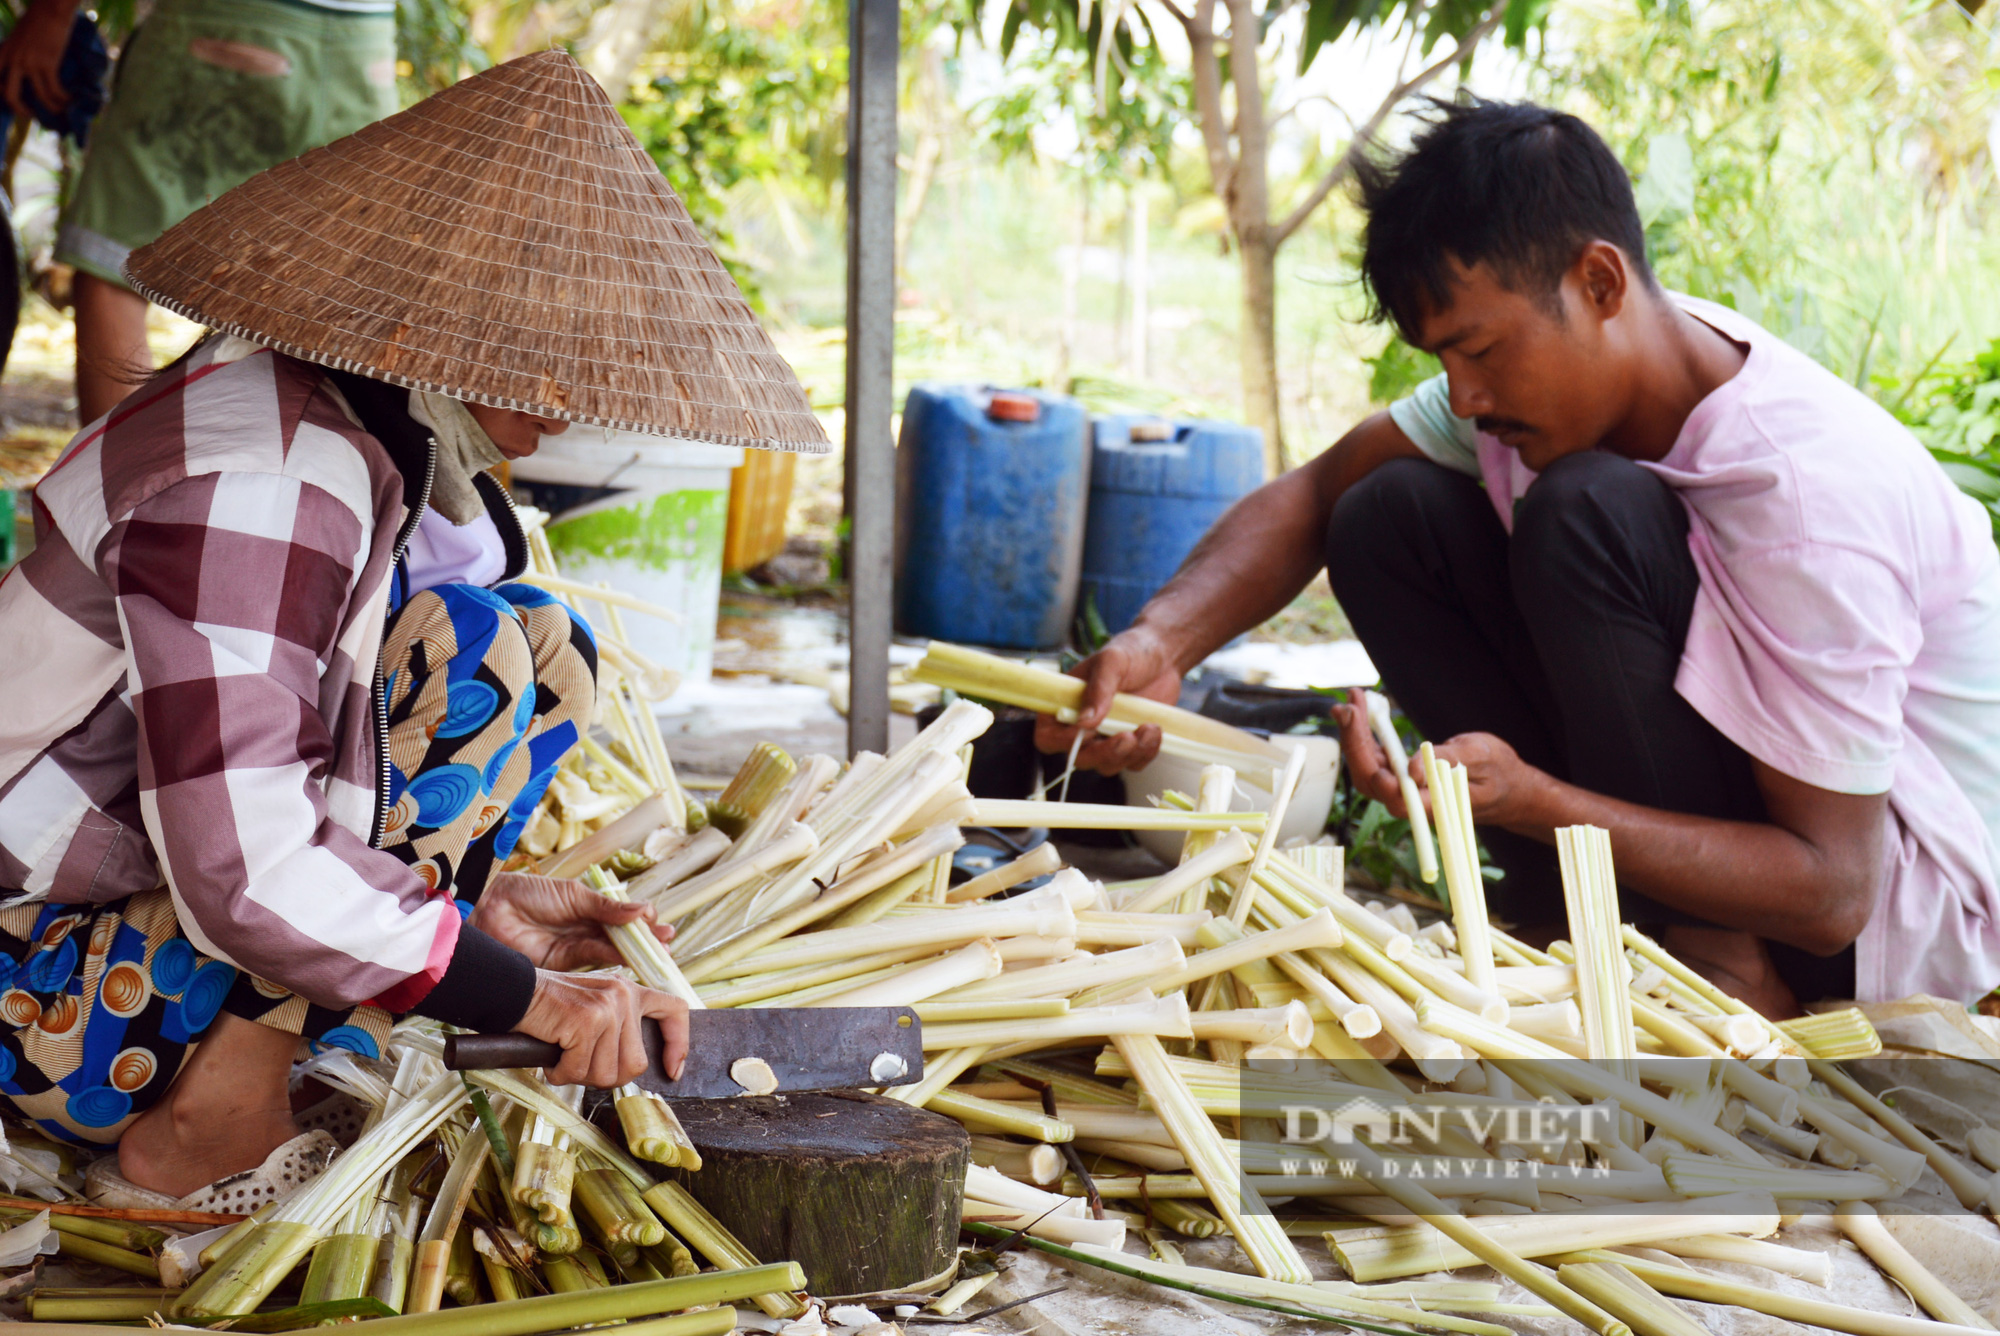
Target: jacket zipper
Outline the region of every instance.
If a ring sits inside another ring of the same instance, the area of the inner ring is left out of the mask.
[[[519,510],[508,489],[501,485],[487,473],[474,474],[475,487],[484,495],[489,492],[498,496],[510,523],[501,535],[508,549],[508,564],[502,577],[502,581],[515,581],[525,574],[531,562],[530,547],[525,527],[520,518]]]
[[[374,716],[378,783],[376,809],[368,842],[371,848],[380,848],[388,812],[387,796],[390,786],[390,764],[386,741],[388,724],[384,675],[379,645],[371,695],[371,704]],[[399,529],[393,548],[390,579],[395,579],[407,544],[427,508],[436,470],[437,443],[434,437],[428,439],[429,448],[424,479],[417,502]]]

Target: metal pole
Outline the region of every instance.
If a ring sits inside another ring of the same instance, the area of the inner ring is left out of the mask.
[[[850,657],[849,752],[886,751],[889,737],[888,653],[892,631],[895,470],[892,380],[899,17],[897,0],[850,0],[850,103],[847,154],[847,279],[845,425],[845,503],[849,519]]]

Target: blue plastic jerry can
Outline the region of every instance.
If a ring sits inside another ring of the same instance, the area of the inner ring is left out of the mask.
[[[1089,592],[1107,629],[1114,633],[1130,625],[1144,604],[1172,577],[1201,538],[1229,506],[1265,481],[1261,430],[1232,423],[1107,414],[1094,419],[1094,447],[1081,587]]]
[[[973,385],[925,383],[913,387],[906,402],[898,449],[897,628],[901,633],[1000,648],[1049,649],[1065,643],[1075,608],[1082,559],[1090,451],[1086,413],[1075,401],[1062,396]]]

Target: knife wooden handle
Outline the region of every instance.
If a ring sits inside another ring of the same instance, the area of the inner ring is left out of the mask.
[[[559,1045],[516,1032],[479,1034],[470,1033],[447,1036],[444,1042],[443,1061],[447,1070],[460,1071],[512,1068],[554,1068],[562,1062],[563,1051]]]

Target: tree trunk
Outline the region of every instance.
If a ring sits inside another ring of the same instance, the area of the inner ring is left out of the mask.
[[[1285,468],[1277,374],[1275,314],[1275,254],[1282,239],[1271,223],[1268,178],[1268,140],[1258,42],[1261,20],[1253,0],[1229,0],[1229,69],[1236,98],[1234,122],[1236,142],[1235,168],[1224,196],[1240,253],[1242,272],[1242,318],[1239,337],[1245,411],[1250,424],[1263,431],[1267,477],[1274,477]]]
[[[1276,343],[1275,244],[1262,229],[1237,238],[1241,263],[1241,307],[1239,340],[1246,421],[1263,432],[1266,478],[1274,478],[1288,466],[1282,437]]]
[[[959,1228],[970,1137],[953,1120],[877,1096],[845,1091],[674,1103],[675,1112],[703,1158],[699,1172],[668,1171],[762,1261],[795,1260],[806,1272],[809,1289],[821,1297],[863,1294],[909,1286],[935,1276],[951,1264]]]

